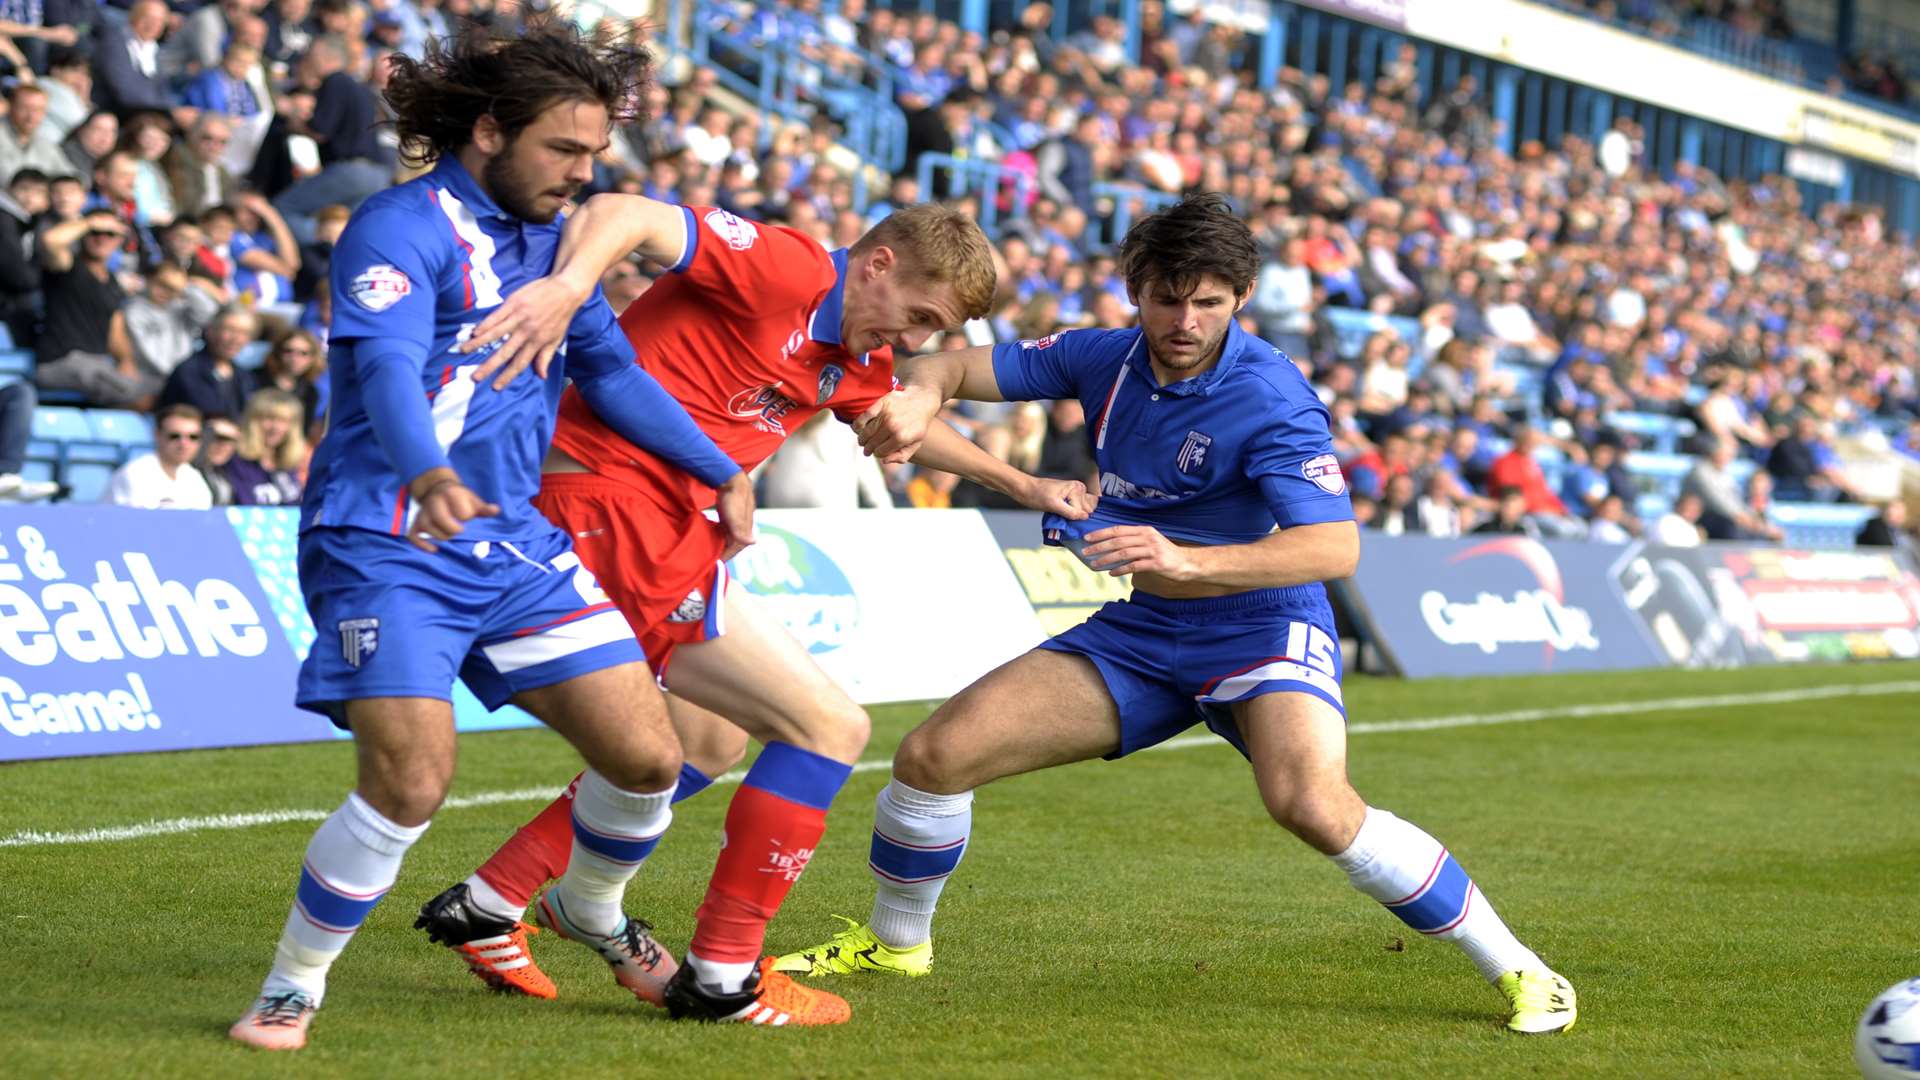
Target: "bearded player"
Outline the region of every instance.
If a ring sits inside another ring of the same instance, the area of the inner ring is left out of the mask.
[[[824,830],[826,809],[867,742],[868,717],[748,594],[727,587],[728,537],[700,512],[714,496],[708,485],[617,435],[570,394],[565,400],[536,506],[571,535],[583,559],[634,626],[664,686],[688,759],[675,800],[694,794],[743,755],[747,734],[766,744],[728,807],[724,842],[683,968],[664,953],[619,975],[623,985],[683,1016],[776,1025],[844,1023],[850,1010],[838,996],[800,986],[759,964],[766,925],[804,868]],[[996,282],[991,251],[979,227],[958,212],[929,204],[891,214],[849,249],[829,253],[798,231],[750,222],[719,209],[674,206],[635,196],[603,195],[589,200],[569,221],[553,277],[519,293],[477,329],[467,347],[480,350],[504,335],[507,341],[483,369],[508,382],[524,364],[544,365],[568,319],[607,268],[633,250],[672,269],[629,306],[620,319],[645,367],[738,465],[751,470],[821,408],[851,421],[894,390],[892,347],[918,348],[934,333],[985,313]],[[536,891],[568,866],[569,794],[545,809],[473,875],[424,906],[418,925],[461,953],[477,976],[499,989],[552,998],[555,987],[533,963],[517,921]],[[1093,499],[1078,482],[1038,480],[1010,468],[942,425],[922,446],[917,462],[968,477],[1063,518],[1083,518]],[[564,918],[543,895],[537,919],[566,933]]]
[[[1509,1000],[1508,1029],[1528,1034],[1567,1030],[1576,1020],[1574,989],[1513,935],[1448,850],[1417,826],[1364,802],[1348,781],[1339,647],[1323,582],[1351,575],[1360,556],[1357,529],[1330,438],[1328,414],[1291,360],[1235,324],[1261,262],[1252,235],[1219,195],[1198,195],[1137,222],[1123,241],[1118,260],[1140,323],[1129,330],[1073,330],[1042,339],[924,357],[904,369],[905,388],[859,421],[865,447],[884,458],[911,451],[947,398],[1081,401],[1101,479],[1101,502],[1090,521],[1045,520],[1049,540],[1072,547],[1096,570],[1133,575],[1133,595],[976,681],[905,737],[878,801],[869,859],[878,893],[869,919],[816,948],[780,957],[775,968],[819,975],[864,971],[925,975],[932,962],[931,923],[937,899],[970,841],[972,791],[995,779],[1098,757],[1115,758],[1158,744],[1200,721],[1247,757],[1264,804],[1277,823],[1332,860],[1355,887],[1424,935],[1453,941]]]

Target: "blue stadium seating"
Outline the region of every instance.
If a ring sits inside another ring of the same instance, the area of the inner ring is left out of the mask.
[[[111,410],[90,410],[86,413],[94,441],[119,448],[118,459],[121,463],[152,447],[153,440],[153,422],[149,416],[129,411]]]
[[[70,462],[64,470],[62,480],[72,488],[67,501],[78,503],[93,503],[101,501],[108,490],[115,469],[110,465],[96,462]]]
[[[1653,413],[1624,411],[1609,414],[1606,421],[1609,427],[1638,436],[1646,448],[1662,453],[1673,454],[1679,449],[1680,441],[1696,434],[1696,425],[1689,419]]]
[[[22,477],[29,482],[50,482],[56,479],[56,468],[54,462],[44,459],[31,456],[24,462],[21,473]]]
[[[33,352],[7,347],[0,347],[0,374],[27,376],[31,374],[34,364]]]
[[[62,467],[72,462],[83,461],[114,465],[121,459],[120,446],[97,439],[83,410],[58,406],[42,406],[36,408],[27,456],[51,461]]]
[[[1318,310],[1334,336],[1336,353],[1343,359],[1351,360],[1359,356],[1367,339],[1380,329],[1390,330],[1406,342],[1417,345],[1421,337],[1420,325],[1416,319],[1400,316],[1384,316],[1350,308],[1324,307]],[[1410,371],[1410,376],[1417,377],[1417,372]]]
[[[1791,503],[1776,502],[1769,510],[1769,519],[1785,531],[1784,546],[1800,548],[1849,548],[1854,547],[1858,531],[1879,512],[1873,507],[1853,504]]]
[[[4,322],[0,322],[0,350],[11,350],[15,348],[15,343],[8,325]]]

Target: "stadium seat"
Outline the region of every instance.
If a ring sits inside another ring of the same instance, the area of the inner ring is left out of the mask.
[[[1678,498],[1683,480],[1693,466],[1694,458],[1683,454],[1637,451],[1626,455],[1625,464],[1630,475],[1634,477],[1642,492],[1657,494],[1670,504]]]
[[[120,460],[119,445],[98,440],[83,410],[58,406],[44,406],[36,407],[28,451],[29,456],[52,460],[63,466],[71,462],[84,461],[113,464]]]
[[[0,374],[23,376],[31,375],[34,365],[34,354],[29,351],[6,347],[0,349]]]
[[[0,322],[0,350],[11,350],[15,348],[15,343],[8,325],[4,322]]]
[[[1418,345],[1421,333],[1418,320],[1399,316],[1386,316],[1349,308],[1323,307],[1319,312],[1334,335],[1336,353],[1343,359],[1351,360],[1359,356],[1367,339],[1380,330],[1390,330],[1404,341]],[[1410,367],[1409,377],[1418,376]]]
[[[235,359],[236,366],[243,369],[258,369],[264,362],[266,356],[271,348],[270,343],[263,341],[256,341],[247,345]]]
[[[1769,509],[1768,519],[1785,531],[1784,544],[1789,547],[1804,548],[1852,548],[1860,529],[1879,512],[1874,507],[1852,504],[1800,503],[1776,502]]]
[[[118,461],[124,462],[133,456],[150,448],[153,443],[153,426],[151,418],[140,413],[118,410],[88,410],[87,416],[95,441],[118,448]]]
[[[1609,414],[1606,421],[1609,427],[1638,436],[1643,446],[1656,452],[1672,454],[1678,450],[1681,441],[1695,434],[1696,426],[1692,421],[1685,418],[1653,413],[1625,411]]]
[[[113,466],[96,462],[72,462],[64,470],[63,481],[70,486],[71,491],[66,501],[78,503],[95,503],[100,501],[107,492],[114,472]]]
[[[23,465],[21,474],[24,479],[31,482],[50,482],[56,479],[57,466],[55,462],[43,458],[30,455]]]

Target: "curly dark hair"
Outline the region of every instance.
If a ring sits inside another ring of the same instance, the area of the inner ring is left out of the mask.
[[[410,165],[424,166],[469,144],[476,121],[491,114],[510,141],[552,105],[569,100],[603,104],[616,127],[638,118],[643,91],[652,71],[652,58],[645,48],[632,43],[626,26],[607,22],[589,33],[562,19],[537,15],[516,35],[504,34],[469,21],[450,37],[452,43],[430,42],[424,58],[417,60],[395,53],[389,58],[393,67],[385,97],[395,115],[403,156]]]
[[[1117,270],[1137,297],[1150,285],[1160,285],[1183,299],[1197,289],[1206,275],[1217,276],[1230,284],[1236,297],[1249,291],[1261,265],[1258,249],[1248,225],[1234,214],[1227,199],[1216,191],[1187,195],[1179,203],[1139,219],[1128,230],[1117,253]]]

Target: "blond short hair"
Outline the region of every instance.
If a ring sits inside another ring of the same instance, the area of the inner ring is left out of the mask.
[[[902,273],[918,283],[951,286],[964,319],[979,319],[989,312],[997,282],[991,245],[977,224],[960,210],[937,203],[921,203],[896,210],[874,226],[850,248],[850,257],[857,258],[881,246],[889,247],[902,261]]]

